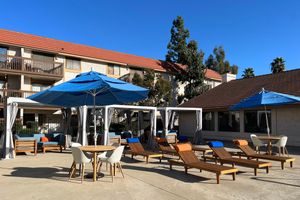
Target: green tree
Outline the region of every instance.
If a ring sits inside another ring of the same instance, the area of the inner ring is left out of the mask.
[[[236,74],[238,73],[238,66],[236,65],[230,65],[230,63],[229,61],[225,59],[225,51],[222,46],[218,46],[213,49],[213,55],[211,54],[207,59],[205,62],[205,64],[206,68],[211,69],[220,73],[221,74],[229,73]]]
[[[137,103],[138,105],[149,106],[168,106],[170,103],[172,99],[171,90],[171,83],[160,75],[156,75],[154,71],[155,70],[150,70],[148,69],[144,71],[143,79],[139,74],[135,73],[132,79],[132,83],[149,89],[148,98],[145,100]]]
[[[171,30],[171,37],[167,47],[168,49],[168,51],[166,57],[166,61],[176,63],[183,63],[185,59],[184,56],[187,43],[187,39],[189,38],[189,30],[184,28],[184,21],[182,17],[181,16],[177,16],[177,17],[173,22],[173,24]]]
[[[139,74],[138,73],[134,73],[132,80],[132,84],[133,82],[134,84],[139,86],[143,86],[143,80]]]
[[[211,69],[215,71],[218,71],[217,67],[218,63],[217,62],[212,54],[211,53],[205,62],[205,64],[206,68]]]
[[[273,74],[285,71],[285,61],[282,57],[279,57],[275,58],[271,64],[271,70]]]
[[[246,68],[243,72],[243,73],[242,77],[245,78],[250,78],[255,76],[253,68]]]
[[[169,106],[169,105],[172,100],[172,95],[171,86],[170,82],[161,76],[159,76],[155,84],[155,90],[154,88],[155,94],[154,98],[155,102],[154,106]]]
[[[185,53],[185,58],[184,63],[187,67],[186,68],[186,73],[182,74],[179,75],[177,79],[181,82],[186,84],[185,89],[184,96],[186,99],[190,99],[202,93],[205,86],[204,83],[204,66],[203,61],[204,53],[200,50],[199,52],[197,42],[193,40],[191,40],[188,44]]]

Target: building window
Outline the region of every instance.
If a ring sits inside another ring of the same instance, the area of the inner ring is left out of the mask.
[[[48,70],[53,68],[54,66],[54,55],[43,53],[37,52],[33,52],[32,57],[33,61],[33,66],[36,70],[37,71],[44,70]]]
[[[76,59],[73,59],[67,58],[66,63],[66,68],[69,69],[76,70],[80,70],[80,60]]]
[[[114,75],[119,76],[120,74],[120,66],[118,65],[109,65],[108,68],[108,74],[110,75]]]
[[[203,112],[203,121],[202,119],[203,123],[202,121],[203,125],[203,130],[214,131],[214,112]]]
[[[240,119],[239,112],[231,112],[225,111],[227,112],[218,112],[218,130],[221,131],[238,132],[240,131]]]
[[[41,84],[32,84],[32,91],[37,92],[39,92],[47,89],[51,87],[49,85]]]
[[[265,111],[245,111],[244,114],[244,118],[245,132],[256,133],[267,133],[267,127]],[[268,124],[271,131],[271,112],[269,109],[267,112]]]
[[[7,48],[1,47],[0,48],[0,62],[5,62],[7,59]]]

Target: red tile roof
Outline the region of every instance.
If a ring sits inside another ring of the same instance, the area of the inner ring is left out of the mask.
[[[8,30],[0,29],[0,43],[10,45],[20,46],[34,49],[44,51],[51,52],[59,54],[67,54],[71,55],[103,60],[109,62],[116,62],[135,67],[147,68],[159,71],[165,71],[173,73],[177,73],[182,71],[182,66],[177,64],[169,63],[159,60],[123,53],[118,52],[99,48],[85,45],[68,42],[34,35],[12,31]],[[212,72],[207,73],[207,78],[211,78],[215,77]]]
[[[276,74],[270,74],[243,79],[234,80],[220,85],[210,90],[203,94],[196,97],[181,105],[181,106],[186,107],[200,107],[207,110],[227,109],[231,106],[239,102],[243,99],[252,95],[258,92],[263,88],[267,90],[299,96],[300,96],[300,69],[296,69]]]
[[[210,69],[206,69],[205,72],[205,77],[209,78],[210,79],[221,81],[222,81],[222,77],[219,73],[215,71]]]

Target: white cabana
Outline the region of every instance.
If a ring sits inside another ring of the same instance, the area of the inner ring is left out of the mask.
[[[28,99],[15,97],[9,97],[7,100],[7,105],[5,112],[5,117],[4,115],[5,121],[5,127],[4,132],[1,137],[0,141],[1,157],[5,159],[10,159],[15,157],[13,138],[12,132],[12,128],[16,118],[17,114],[19,108],[42,107],[52,107],[54,106],[50,106],[39,103]],[[58,107],[53,107],[56,108]]]
[[[164,131],[164,135],[167,136],[168,134],[169,128],[169,124],[173,125],[174,119],[174,112],[193,111],[195,111],[196,123],[196,129],[194,135],[194,142],[196,142],[200,139],[202,139],[200,133],[201,135],[202,125],[202,108],[184,107],[160,107],[156,109],[159,111],[160,111],[163,123]]]
[[[156,111],[157,111],[156,107],[144,106],[140,106],[122,105],[107,105],[109,106],[104,106],[104,144],[108,144],[109,137],[108,132],[109,134],[109,126],[110,126],[113,115],[115,109],[124,109],[138,111],[150,111],[151,113],[151,137],[154,136],[156,136]],[[149,141],[151,141],[151,138],[149,138]]]

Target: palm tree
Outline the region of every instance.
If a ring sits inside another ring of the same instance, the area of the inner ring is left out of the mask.
[[[285,71],[285,61],[282,57],[279,57],[275,58],[271,64],[271,70],[273,74]]]
[[[242,77],[245,78],[250,78],[255,76],[254,73],[254,72],[253,68],[246,68],[243,72],[243,73]]]

